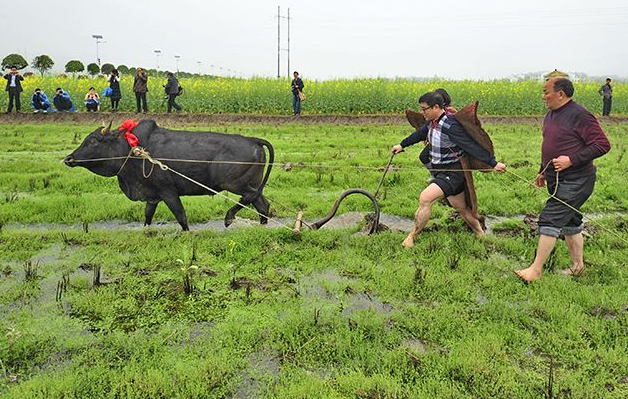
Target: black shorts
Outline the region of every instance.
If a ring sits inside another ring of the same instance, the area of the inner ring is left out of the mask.
[[[583,215],[553,198],[549,198],[539,217],[539,234],[556,237],[560,235],[569,236],[581,233],[583,229]],[[596,175],[593,175],[567,179],[565,180],[559,180],[556,197],[578,210],[592,194],[594,188]],[[547,187],[550,194],[554,192],[556,185],[555,181],[547,180]]]
[[[464,172],[460,171],[462,168],[461,163],[457,162],[456,163],[443,165],[433,164],[432,168],[436,170],[432,172],[433,176],[432,183],[436,184],[443,192],[446,197],[457,195],[464,192],[465,182]],[[450,171],[445,169],[454,169]]]

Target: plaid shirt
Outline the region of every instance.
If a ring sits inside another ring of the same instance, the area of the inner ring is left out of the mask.
[[[459,161],[459,158],[462,154],[462,150],[452,141],[447,133],[443,132],[443,130],[448,130],[451,126],[448,120],[448,116],[444,113],[439,120],[431,121],[428,133],[428,138],[430,145],[430,155],[432,164],[451,164]]]
[[[495,157],[489,152],[483,148],[469,136],[453,115],[447,115],[443,114],[438,120],[432,122],[428,122],[418,130],[414,132],[400,142],[402,149],[424,140],[428,139],[431,147],[430,154],[431,162],[436,165],[452,164],[459,161],[459,157],[465,152],[471,156],[494,167],[497,163]]]

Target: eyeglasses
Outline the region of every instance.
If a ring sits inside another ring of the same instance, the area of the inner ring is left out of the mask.
[[[431,107],[421,107],[421,111],[424,112],[428,110],[429,109],[433,108],[433,106],[429,106]]]

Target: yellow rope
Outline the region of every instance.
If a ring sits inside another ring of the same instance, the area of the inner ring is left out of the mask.
[[[159,166],[164,171],[169,170],[174,173],[179,175],[208,190],[248,209],[287,229],[291,230],[289,227],[261,214],[255,210],[236,201],[178,172],[163,164],[161,161],[193,163],[220,164],[253,165],[270,165],[283,167],[288,166],[304,168],[306,167],[319,168],[349,168],[367,170],[380,170],[382,167],[368,167],[347,165],[335,166],[316,164],[317,165],[287,162],[283,163],[268,163],[233,161],[220,161],[164,158],[152,158],[148,152],[136,146],[126,157],[118,157],[100,158],[81,160],[73,160],[78,163],[125,159],[125,161],[120,169],[120,172],[129,159],[147,159],[152,163]],[[613,231],[600,224],[597,223],[577,209],[556,196],[558,188],[558,180],[553,194],[548,193],[549,197],[554,199],[586,218],[588,222],[594,224],[627,244],[628,241]],[[432,172],[462,172],[471,171],[490,172],[494,169],[428,169]],[[534,183],[508,169],[505,171],[511,174],[535,188],[537,188]],[[399,168],[395,171],[417,170],[423,168],[422,165],[417,167],[411,167]],[[549,165],[548,163],[543,171],[545,171]],[[152,168],[149,173],[147,177],[152,173]]]
[[[221,161],[203,160],[183,159],[161,158],[152,158],[156,160],[170,162],[195,163],[214,164],[254,165],[264,166],[268,165],[275,166],[282,168],[288,167],[295,168],[310,168],[333,169],[351,168],[354,169],[381,171],[382,167],[377,166],[339,165],[310,164],[290,162],[276,163],[249,162],[239,161]],[[73,160],[73,162],[80,163],[97,162],[110,160],[133,159],[144,159],[140,156],[125,157],[121,157],[98,158],[78,160]],[[490,172],[494,169],[430,169],[428,170],[437,172],[452,171],[457,171],[461,172],[470,171]],[[424,166],[410,167],[398,168],[392,171],[420,170]]]
[[[599,227],[603,230],[619,239],[621,241],[628,244],[628,240],[621,236],[617,233],[609,229],[605,226],[600,223],[597,223],[592,219],[587,216],[582,212],[576,208],[559,198],[555,195],[557,190],[555,190],[553,194],[548,193],[549,197],[554,199],[582,216],[584,218],[590,223]],[[537,188],[534,183],[515,173],[507,169],[506,172],[511,174],[525,182],[533,187]],[[558,173],[557,176],[558,179]]]

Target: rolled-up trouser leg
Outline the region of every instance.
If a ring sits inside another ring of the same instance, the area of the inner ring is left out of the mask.
[[[560,235],[568,236],[581,233],[583,229],[583,217],[579,210],[593,192],[595,181],[595,173],[594,175],[559,181],[556,196],[558,198],[571,206],[569,207],[554,198],[549,198],[539,217],[539,234],[556,237]],[[548,192],[553,193],[557,184],[556,181],[548,180],[547,183]]]

